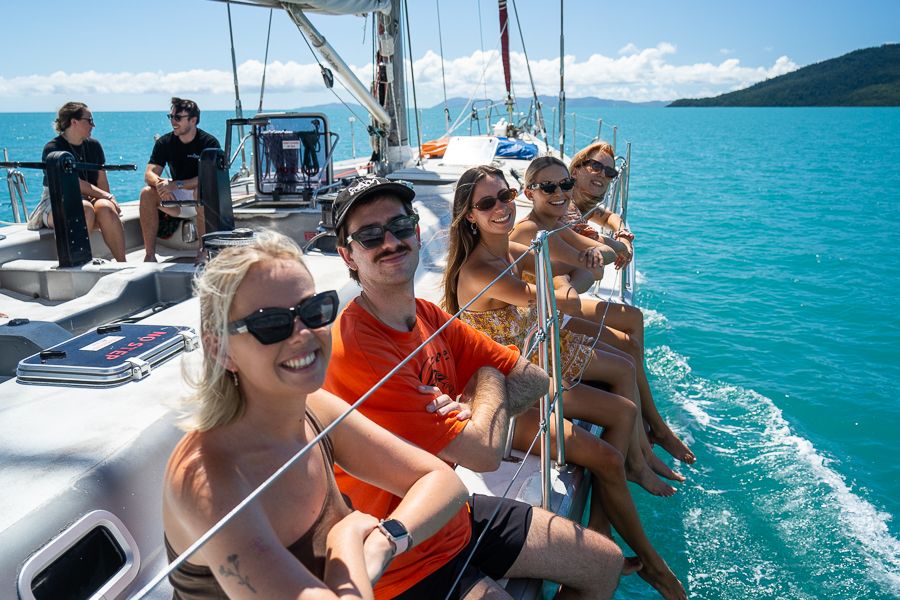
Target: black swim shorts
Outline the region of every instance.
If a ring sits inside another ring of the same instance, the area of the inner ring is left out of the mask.
[[[496,580],[503,578],[518,557],[525,543],[532,517],[532,506],[518,501],[475,494],[471,499],[472,536],[468,545],[446,564],[405,592],[395,597],[396,600],[442,600],[448,596],[448,592],[459,575],[459,582],[449,596],[453,600],[463,599],[475,584],[486,576]]]
[[[181,226],[185,219],[178,218],[158,210],[158,218],[159,216],[157,237],[163,239],[169,239]]]

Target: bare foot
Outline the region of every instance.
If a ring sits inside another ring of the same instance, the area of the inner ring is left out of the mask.
[[[696,457],[683,441],[676,436],[672,431],[667,429],[663,432],[657,433],[651,430],[648,435],[650,442],[660,445],[667,452],[676,459],[687,464],[694,464]]]
[[[631,556],[629,557],[625,557],[623,565],[622,574],[624,576],[630,575],[642,569],[643,564],[639,557],[635,556]]]
[[[645,565],[641,570],[637,571],[638,575],[652,586],[665,600],[686,600],[687,596],[683,586],[674,574],[665,563],[661,561],[661,566],[656,568]]]
[[[157,258],[156,258],[155,254],[151,255],[145,255],[144,262],[158,262]]]
[[[672,481],[681,482],[685,481],[685,477],[680,473],[672,469],[667,465],[657,456],[651,450],[644,455],[648,464],[655,473]]]
[[[669,497],[676,493],[676,488],[667,484],[658,477],[643,460],[643,466],[638,469],[626,468],[626,476],[628,480],[638,484],[650,493],[657,496]]]

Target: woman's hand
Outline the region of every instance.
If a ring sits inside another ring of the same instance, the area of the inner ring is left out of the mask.
[[[589,269],[594,269],[603,266],[603,258],[601,250],[599,246],[594,246],[579,253],[579,260]]]

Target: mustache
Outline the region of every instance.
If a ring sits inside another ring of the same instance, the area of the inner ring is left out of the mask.
[[[379,254],[375,258],[375,262],[384,258],[388,258],[396,254],[399,254],[405,251],[410,252],[413,250],[406,244],[401,242],[395,249],[385,251]]]

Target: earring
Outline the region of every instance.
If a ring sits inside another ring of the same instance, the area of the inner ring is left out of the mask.
[[[236,388],[239,387],[239,380],[238,376],[237,371],[231,371],[231,372],[233,383]]]
[[[478,234],[478,229],[475,223],[471,221],[470,222],[470,230],[473,235],[477,236]]]

